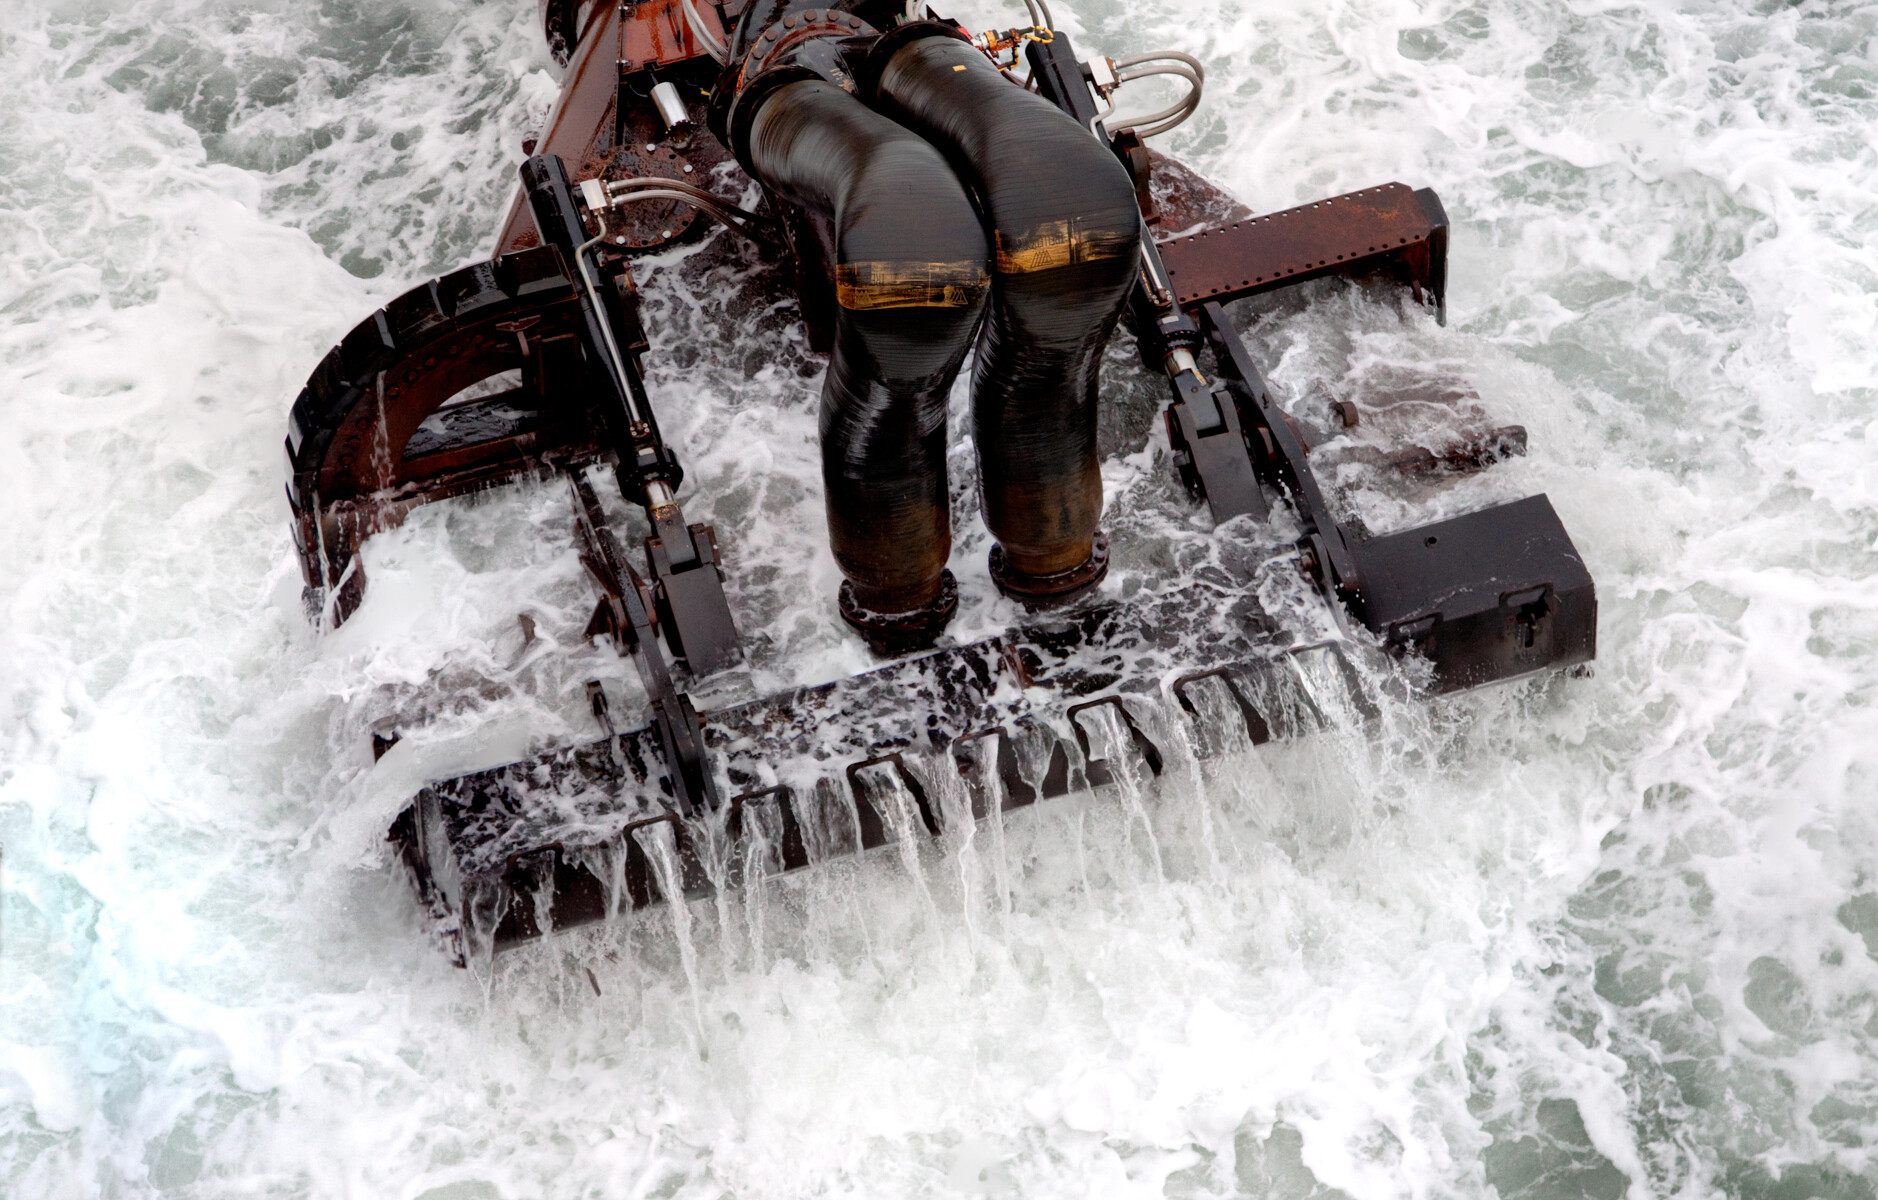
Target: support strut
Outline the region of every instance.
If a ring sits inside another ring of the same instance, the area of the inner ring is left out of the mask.
[[[637,316],[627,311],[594,251],[605,243],[605,213],[593,213],[599,232],[589,236],[562,161],[555,155],[536,155],[521,166],[523,184],[543,242],[557,249],[574,281],[582,347],[590,364],[598,364],[606,402],[601,406],[606,433],[617,457],[616,475],[623,496],[642,505],[655,534],[645,543],[658,612],[665,620],[668,642],[694,675],[702,676],[729,665],[737,658],[737,639],[717,560],[714,535],[707,525],[687,525],[674,493],[683,476],[682,467],[662,437],[635,358],[622,347],[618,331],[638,328]]]
[[[663,753],[679,811],[694,816],[717,807],[715,787],[705,761],[703,737],[697,713],[689,697],[676,688],[656,637],[657,627],[647,585],[624,558],[588,480],[579,472],[569,475],[576,504],[576,529],[581,542],[581,561],[602,596],[587,629],[588,636],[609,635],[620,653],[631,658],[649,699],[649,721]]]

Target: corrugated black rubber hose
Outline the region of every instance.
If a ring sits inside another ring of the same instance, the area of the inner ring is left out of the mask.
[[[908,613],[939,604],[951,539],[946,471],[946,400],[972,338],[988,287],[986,234],[957,176],[933,146],[826,81],[809,79],[787,83],[762,101],[748,132],[747,162],[776,199],[801,211],[821,247],[797,245],[797,252],[828,255],[836,302],[834,345],[821,396],[820,429],[828,520],[833,551],[860,608],[882,614]]]
[[[875,103],[882,112],[931,140],[975,192],[994,243],[993,293],[975,364],[973,407],[985,520],[1002,547],[1009,568],[998,581],[1009,590],[1048,593],[1060,579],[1063,588],[1087,587],[1091,557],[1102,503],[1096,436],[1097,378],[1101,358],[1138,270],[1140,219],[1131,178],[1102,142],[1047,101],[1006,80],[971,44],[948,36],[925,36],[903,45],[881,66]]]

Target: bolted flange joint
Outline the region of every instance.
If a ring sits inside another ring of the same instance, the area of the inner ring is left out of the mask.
[[[1057,607],[1083,597],[1100,585],[1109,568],[1109,546],[1106,534],[1099,530],[1094,535],[1091,554],[1084,562],[1067,570],[1046,575],[1033,575],[1020,572],[1012,567],[1001,545],[994,544],[989,553],[988,563],[990,575],[1002,594],[1033,609]]]
[[[928,605],[907,612],[883,613],[864,608],[857,602],[852,582],[844,582],[839,590],[838,605],[842,617],[867,643],[875,653],[884,657],[893,657],[932,647],[957,611],[958,591],[955,578],[949,570],[942,570],[938,593]]]

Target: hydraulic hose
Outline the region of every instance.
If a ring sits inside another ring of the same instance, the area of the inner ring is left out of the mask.
[[[946,466],[946,401],[977,325],[989,285],[986,237],[960,180],[932,145],[822,78],[797,78],[763,95],[737,150],[777,203],[792,212],[797,254],[821,259],[808,273],[833,280],[834,343],[821,395],[820,430],[831,548],[848,583],[842,593],[842,614],[879,649],[894,651],[931,642],[956,607],[956,592],[945,566],[951,542]]]
[[[1007,593],[1037,601],[1079,593],[1099,581],[1106,567],[1106,552],[1097,535],[1103,499],[1096,440],[1097,369],[1137,272],[1141,220],[1130,176],[1108,148],[1049,102],[1012,84],[973,46],[935,22],[929,36],[885,40],[869,74],[877,78],[875,105],[940,148],[979,201],[994,249],[992,298],[979,342],[973,382],[973,409],[984,516],[999,544],[991,560],[994,578]]]

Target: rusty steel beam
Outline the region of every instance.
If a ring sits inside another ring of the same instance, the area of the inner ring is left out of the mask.
[[[1418,300],[1431,300],[1444,324],[1448,220],[1434,191],[1390,183],[1157,243],[1179,306],[1186,309],[1208,301],[1223,303],[1329,276],[1357,278],[1380,274],[1398,279],[1414,291]]]

